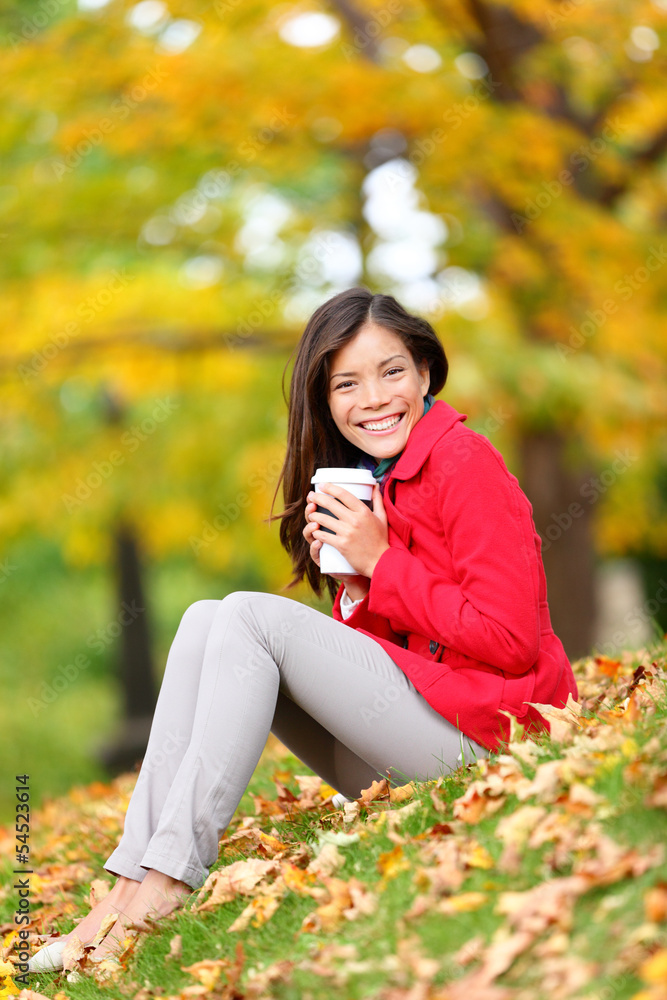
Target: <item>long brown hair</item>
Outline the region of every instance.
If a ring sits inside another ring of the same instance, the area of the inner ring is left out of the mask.
[[[425,320],[410,314],[391,295],[375,294],[363,287],[356,287],[335,295],[316,310],[310,319],[283,372],[282,391],[289,411],[286,456],[273,499],[269,521],[281,519],[279,534],[281,543],[292,559],[294,577],[284,589],[291,589],[305,577],[319,598],[324,583],[333,600],[341,584],[331,575],[323,574],[311,558],[308,544],[302,533],[306,523],[304,513],[307,493],[312,489],[310,479],[318,467],[355,467],[362,451],[344,438],[333,421],[328,403],[328,393],[331,356],[356,335],[364,324],[371,321],[398,335],[418,367],[427,361],[430,374],[429,392],[434,395],[441,391],[447,379],[448,364],[444,349],[431,325]],[[273,506],[282,480],[285,509],[278,515],[273,515]],[[285,396],[285,374],[296,351],[296,356],[291,380],[289,401]]]

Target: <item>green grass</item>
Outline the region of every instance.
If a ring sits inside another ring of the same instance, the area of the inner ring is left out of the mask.
[[[197,981],[182,968],[206,959],[224,958],[233,963],[239,941],[242,946],[241,993],[296,1000],[309,995],[325,999],[383,997],[386,990],[408,990],[419,978],[419,966],[411,955],[434,959],[424,997],[446,997],[445,986],[473,975],[480,961],[462,965],[455,957],[460,949],[480,938],[482,949],[504,930],[507,918],[496,907],[504,892],[524,892],[554,879],[566,878],[583,862],[597,863],[604,855],[596,846],[597,830],[643,859],[655,845],[667,843],[667,810],[646,805],[656,774],[667,771],[667,692],[656,712],[634,722],[614,752],[599,752],[583,745],[576,753],[546,737],[537,739],[537,766],[549,760],[571,760],[580,776],[565,774],[554,801],[545,801],[543,808],[564,818],[579,837],[577,849],[559,853],[557,841],[522,849],[515,871],[501,869],[504,844],[498,834],[499,823],[522,806],[540,804],[539,796],[521,800],[507,793],[502,809],[466,825],[453,819],[453,808],[472,780],[480,778],[475,764],[441,780],[440,787],[417,785],[416,808],[390,833],[386,815],[408,803],[373,802],[346,828],[341,813],[326,806],[275,822],[270,816],[260,825],[296,849],[306,843],[312,853],[322,832],[349,829],[361,835],[359,841],[339,848],[346,861],[335,878],[356,879],[378,898],[377,911],[314,933],[301,930],[304,919],[317,909],[318,901],[296,892],[288,892],[274,916],[262,926],[251,926],[241,933],[227,932],[249,901],[243,896],[210,912],[180,912],[143,938],[126,971],[108,988],[108,996],[133,996],[143,986],[147,997],[177,996]],[[665,944],[665,924],[651,923],[646,916],[646,891],[667,881],[666,858],[641,873],[609,878],[608,884],[594,885],[574,901],[570,920],[564,910],[540,933],[495,984],[511,991],[507,996],[611,996],[629,1000],[648,985],[641,978],[642,963]],[[425,844],[444,843],[443,823],[453,825],[465,844],[476,844],[489,856],[488,867],[466,867],[461,887],[434,900],[421,916],[405,916],[429,882],[420,871],[434,867],[422,855]],[[248,791],[271,798],[272,776],[277,770],[296,794],[299,788],[285,774],[308,772],[291,754],[277,760],[265,755]],[[61,974],[43,975],[30,984],[49,998],[61,989],[71,1000],[86,1000],[102,990],[89,973],[76,983],[67,982]],[[588,979],[569,993],[567,984],[553,987],[554,961],[580,962],[590,969]],[[437,902],[476,891],[486,894],[484,904],[472,911],[449,915],[437,911]],[[579,782],[599,795],[604,801],[588,812],[572,805],[568,798],[570,782]],[[276,979],[259,994],[252,994],[252,981],[271,965],[289,960],[283,979]],[[406,867],[391,878],[383,876],[378,861],[399,844]],[[76,911],[56,924],[65,933],[83,912],[88,879],[75,890]],[[168,960],[169,943],[176,933],[182,936],[182,956]],[[9,923],[15,901],[7,891],[2,902],[1,918]],[[253,813],[249,792],[241,803],[234,822]],[[83,851],[97,875],[105,855]],[[240,859],[237,852],[223,852],[216,867]],[[536,767],[522,762],[520,770],[530,779]],[[208,996],[232,996],[222,988]]]
[[[577,997],[664,1000],[664,987],[646,981],[646,961],[666,946],[667,920],[648,918],[647,891],[667,887],[667,808],[648,804],[647,798],[667,777],[667,693],[661,684],[655,712],[644,706],[633,723],[605,714],[622,700],[624,685],[637,665],[667,667],[667,646],[625,656],[614,679],[591,658],[575,665],[588,724],[576,741],[560,744],[546,736],[537,737],[534,763],[519,760],[516,773],[531,781],[538,767],[552,760],[566,765],[553,796],[518,797],[507,787],[501,809],[471,824],[455,819],[456,806],[474,780],[482,780],[486,763],[457,770],[437,784],[418,785],[412,801],[419,804],[390,830],[391,815],[405,803],[371,802],[350,825],[329,806],[259,820],[260,828],[303,854],[297,864],[304,868],[325,832],[354,831],[360,839],[339,848],[345,862],[334,878],[359,881],[377,900],[376,912],[314,931],[303,930],[304,920],[316,914],[320,901],[290,889],[270,921],[233,934],[228,929],[250,900],[241,896],[211,912],[180,911],[143,937],[117,981],[101,987],[88,971],[77,983],[59,973],[31,978],[31,987],[49,998],[63,992],[69,1000],[87,1000],[102,992],[111,997],[174,998],[198,981],[183,968],[206,959],[226,959],[230,965],[209,997],[249,997],[401,1000],[413,986],[422,1000],[447,1000],[447,987],[458,983],[469,1000],[486,995],[474,978],[490,945],[513,930],[498,906],[506,892],[526,892],[567,877],[585,865],[606,865],[603,835],[636,854],[637,872],[619,871],[557,909],[540,932],[491,985],[520,1000]],[[14,705],[0,708],[2,750],[16,773],[27,771],[34,777],[32,839],[36,872],[54,881],[33,879],[33,917],[47,930],[70,931],[84,912],[91,879],[107,876],[100,867],[117,842],[133,775],[125,775],[111,785],[89,749],[114,725],[118,714],[108,654],[37,716],[23,709],[32,688],[61,662],[69,662],[109,596],[103,573],[75,574],[54,598],[67,573],[46,549],[41,556],[33,547],[25,557],[5,617],[7,626],[0,637],[6,681],[20,655],[29,666],[16,674]],[[177,563],[154,577],[151,587],[161,611],[155,644],[162,663],[184,606],[212,591]],[[521,846],[514,867],[507,865],[501,823],[527,806],[537,805],[568,832],[533,847]],[[275,800],[275,776],[298,794],[293,775],[309,772],[295,757],[267,748],[227,834],[255,810],[251,793]],[[428,844],[443,847],[449,840],[472,852],[460,886],[433,897],[418,916],[409,916],[416,899],[426,894],[436,862],[424,856]],[[0,910],[5,936],[12,926],[17,903],[10,860],[4,860]],[[0,833],[7,857],[13,850],[14,785],[10,775],[3,788],[5,830]],[[477,908],[447,914],[438,908],[474,892],[485,894]],[[572,783],[601,797],[595,807],[582,807],[569,797]],[[215,868],[262,853],[224,848]],[[382,856],[399,847],[404,866],[385,876]],[[225,986],[241,943],[242,971],[238,987]],[[27,628],[22,610],[28,597],[41,630]],[[46,635],[50,644],[47,671],[35,661]],[[166,958],[174,935],[182,935],[182,955]],[[642,871],[642,862],[660,844],[663,858]],[[258,977],[274,965],[276,976],[263,986]],[[591,710],[599,691],[605,700]],[[63,891],[51,892],[60,878]]]

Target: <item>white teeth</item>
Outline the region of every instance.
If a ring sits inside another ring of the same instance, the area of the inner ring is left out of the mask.
[[[383,430],[388,429],[396,425],[401,418],[401,414],[397,416],[381,422],[366,422],[362,424],[363,427],[370,430]]]

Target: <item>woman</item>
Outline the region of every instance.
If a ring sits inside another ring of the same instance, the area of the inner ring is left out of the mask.
[[[402,782],[436,776],[499,747],[509,732],[508,711],[531,731],[547,726],[529,701],[560,706],[577,690],[569,662],[550,625],[540,547],[529,503],[487,439],[463,426],[465,417],[434,397],[445,385],[448,367],[443,348],[429,323],[408,314],[393,298],[355,287],[332,298],[315,311],[298,345],[291,384],[287,453],[281,476],[286,507],[281,515],[280,540],[293,559],[292,587],[305,577],[320,596],[319,551],[324,539],[340,551],[357,572],[340,582],[328,576],[324,582],[334,600],[333,618],[281,595],[237,591],[221,600],[200,600],[186,610],[169,653],[146,754],[127,813],[123,837],[103,868],[119,878],[107,897],[67,937],[58,939],[31,960],[32,971],[62,967],[61,948],[73,932],[90,944],[108,912],[119,916],[91,957],[99,961],[117,951],[128,927],[168,914],[202,885],[217,856],[219,842],[252,775],[270,730],[329,784],[352,798],[381,774]],[[324,484],[320,493],[309,488],[316,467],[370,467],[376,479],[371,509],[342,487]]]

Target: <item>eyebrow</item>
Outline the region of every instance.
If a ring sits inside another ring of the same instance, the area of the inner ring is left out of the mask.
[[[402,358],[403,360],[407,360],[404,355],[400,354],[396,354],[386,359],[379,362],[377,367],[380,368],[387,364],[391,361],[398,358]],[[338,377],[347,376],[355,376],[359,373],[355,372],[340,372],[330,376],[330,380]]]

